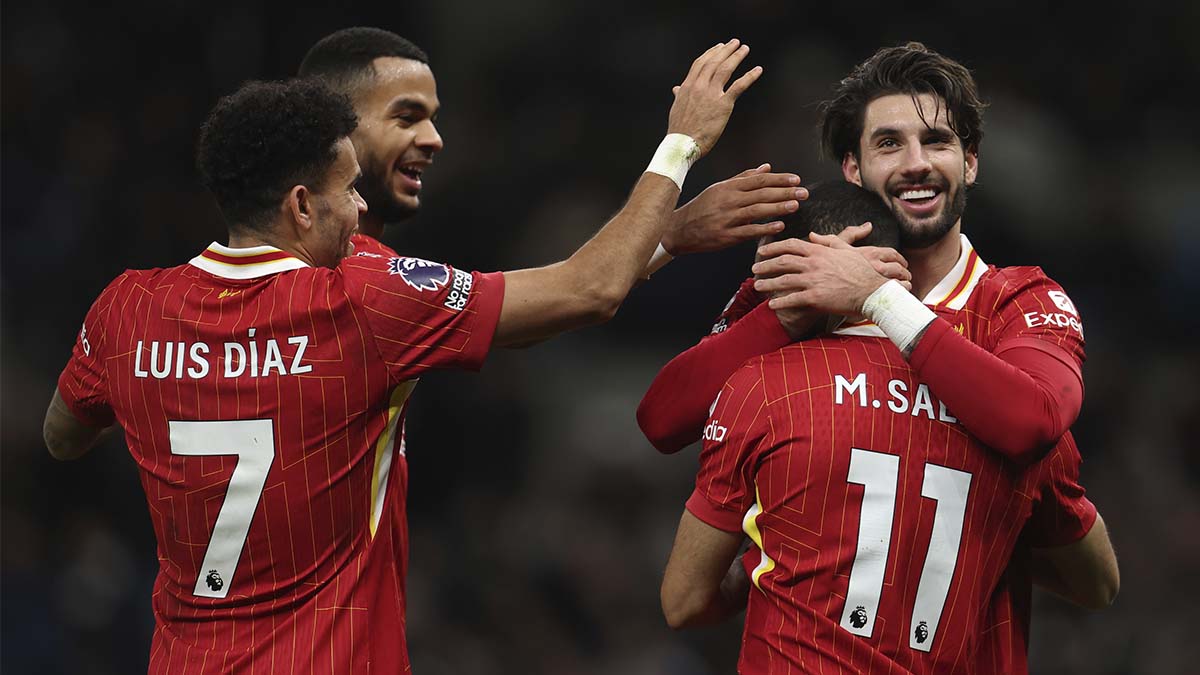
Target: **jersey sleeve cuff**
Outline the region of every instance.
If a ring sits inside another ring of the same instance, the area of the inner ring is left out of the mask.
[[[948,331],[953,332],[952,326],[944,319],[939,317],[930,323],[924,334],[913,349],[910,361],[913,370],[919,370],[932,353],[936,350],[937,345],[946,335]],[[965,341],[967,338],[960,336]]]
[[[88,406],[74,396],[68,371],[64,371],[60,376],[57,386],[59,394],[66,406],[79,422],[87,426],[97,428],[105,428],[115,423],[115,415],[111,409],[106,406]]]
[[[475,288],[473,292],[478,298],[473,306],[468,307],[477,313],[471,339],[466,348],[463,363],[464,368],[477,371],[481,368],[491,348],[503,303],[505,288],[504,276],[502,272],[485,273],[475,272]]]
[[[734,511],[730,511],[727,507],[713,503],[697,489],[693,491],[686,503],[686,509],[698,519],[716,529],[732,533],[742,533],[742,519],[744,514]]]
[[[1039,532],[1030,539],[1030,544],[1036,548],[1051,548],[1069,545],[1079,541],[1089,533],[1097,520],[1098,510],[1092,502],[1085,497],[1081,497],[1071,505],[1069,515],[1060,518],[1053,532],[1045,533]]]

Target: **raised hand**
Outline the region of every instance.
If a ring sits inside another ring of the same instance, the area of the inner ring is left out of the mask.
[[[800,200],[807,199],[808,191],[800,186],[800,176],[788,173],[771,173],[769,163],[747,170],[731,178],[711,185],[689,202],[674,212],[662,243],[667,252],[674,256],[722,249],[746,241],[776,234],[783,229],[784,223],[774,219],[796,211]],[[764,220],[771,222],[757,223]]]
[[[682,84],[674,88],[675,99],[669,114],[668,133],[684,134],[694,139],[700,149],[700,156],[705,155],[714,145],[724,129],[738,97],[756,81],[763,72],[761,65],[752,68],[736,80],[726,89],[725,84],[749,52],[749,47],[735,38],[727,42],[718,44],[707,50],[694,61]]]

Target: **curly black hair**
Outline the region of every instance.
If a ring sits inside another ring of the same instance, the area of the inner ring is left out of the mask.
[[[802,202],[798,211],[784,218],[785,228],[775,239],[801,238],[806,239],[809,233],[837,235],[846,227],[858,225],[870,221],[873,227],[869,235],[855,244],[861,246],[878,246],[896,248],[899,244],[899,224],[895,216],[878,195],[855,184],[840,179],[815,183],[807,187],[810,197]]]
[[[372,27],[352,27],[339,30],[319,40],[306,54],[300,66],[298,76],[319,79],[339,91],[352,95],[358,87],[375,75],[373,60],[382,57],[396,57],[414,60],[425,64],[429,63],[428,55],[412,42],[392,32]]]
[[[909,42],[903,45],[881,49],[855,69],[837,85],[832,99],[821,104],[821,132],[823,149],[830,159],[841,163],[848,153],[859,158],[859,144],[863,129],[866,107],[872,101],[885,95],[906,94],[914,98],[921,94],[935,94],[946,106],[948,123],[961,142],[965,151],[977,153],[983,134],[983,114],[986,104],[980,99],[973,76],[965,66],[928,48],[920,42]],[[924,122],[924,112],[918,108]]]
[[[318,189],[336,157],[335,142],[350,135],[357,125],[357,118],[349,99],[317,82],[308,80],[293,80],[281,82],[250,82],[219,101],[202,126],[197,151],[196,165],[204,186],[212,192],[230,228],[266,229],[286,192],[300,183]]]

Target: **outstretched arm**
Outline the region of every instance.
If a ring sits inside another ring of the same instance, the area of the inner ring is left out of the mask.
[[[693,160],[707,153],[723,132],[736,100],[761,75],[761,67],[752,68],[726,88],[726,83],[750,50],[735,39],[709,49],[695,61],[682,84],[678,86],[669,119],[667,139],[649,170],[639,179],[623,208],[589,241],[567,260],[545,267],[505,273],[505,296],[493,344],[504,346],[525,344],[571,329],[605,321],[614,315],[662,238],[679,195],[681,176]],[[673,133],[689,137],[688,145],[681,145],[682,140]]]

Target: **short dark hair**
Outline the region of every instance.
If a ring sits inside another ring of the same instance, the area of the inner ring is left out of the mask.
[[[863,129],[866,106],[873,100],[890,94],[907,94],[915,100],[919,94],[934,94],[946,103],[948,124],[960,140],[965,151],[976,153],[983,136],[982,119],[986,105],[979,97],[975,81],[969,70],[961,64],[930,49],[919,42],[909,42],[900,46],[881,49],[854,69],[835,89],[833,98],[821,104],[821,131],[823,148],[830,158],[840,162],[850,153],[859,158],[859,144]],[[928,122],[918,107],[922,120]]]
[[[371,27],[352,27],[340,30],[326,36],[313,45],[303,59],[298,72],[299,77],[320,79],[336,90],[352,95],[358,87],[375,75],[373,60],[382,57],[396,57],[409,59],[428,64],[430,59],[423,50],[410,41],[389,31]]]
[[[204,186],[212,192],[231,229],[246,228],[262,230],[267,227],[286,192],[298,183],[318,187],[336,158],[335,142],[350,135],[357,125],[357,118],[349,99],[314,81],[293,80],[284,82],[250,82],[219,101],[202,126],[197,151],[196,165]]]
[[[821,181],[808,186],[809,198],[801,202],[798,210],[784,219],[785,228],[775,239],[807,238],[810,233],[836,235],[847,227],[870,221],[873,227],[868,236],[855,243],[859,246],[876,246],[896,248],[899,244],[899,224],[895,216],[878,195],[855,184],[842,180]]]

